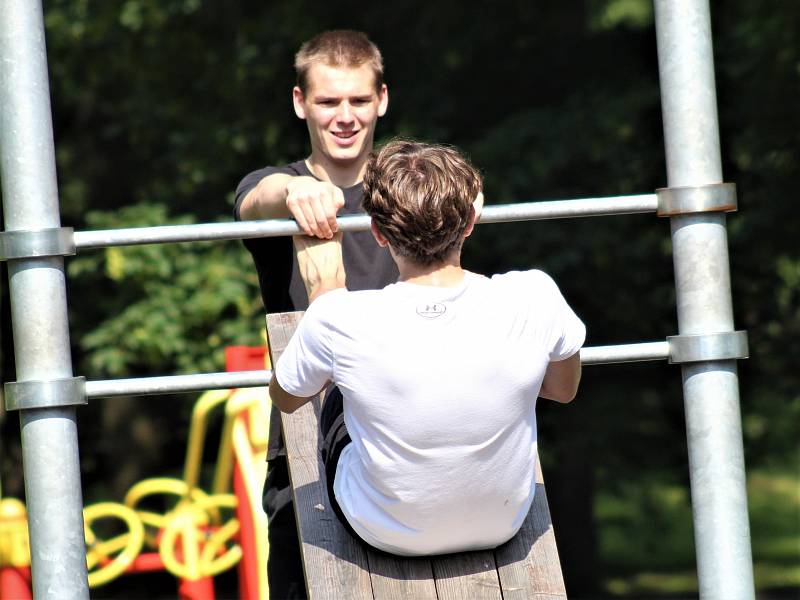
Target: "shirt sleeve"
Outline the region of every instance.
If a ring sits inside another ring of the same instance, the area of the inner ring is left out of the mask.
[[[542,301],[541,310],[547,317],[545,328],[545,340],[549,354],[549,361],[556,361],[565,360],[580,350],[585,340],[586,332],[585,326],[565,300],[558,287],[550,276],[541,271],[532,271],[536,274],[538,294]]]
[[[301,320],[294,334],[275,367],[275,375],[281,387],[290,394],[300,397],[309,397],[320,391],[325,384],[333,379],[334,356],[330,341],[330,328],[325,317],[326,308],[323,296],[311,306]]]
[[[240,182],[237,187],[235,195],[235,202],[233,212],[234,217],[236,221],[241,221],[240,211],[241,203],[249,192],[258,185],[263,178],[276,173],[292,174],[291,170],[287,167],[266,167],[247,174]]]

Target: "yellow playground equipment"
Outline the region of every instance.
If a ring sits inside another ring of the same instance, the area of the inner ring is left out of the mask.
[[[195,403],[191,418],[183,478],[149,478],[132,486],[121,503],[103,502],[84,508],[85,535],[90,588],[101,586],[126,573],[166,570],[180,580],[179,597],[187,599],[214,600],[213,576],[238,565],[239,575],[239,596],[245,599],[268,597],[266,574],[268,549],[266,517],[261,508],[261,489],[266,471],[266,455],[270,408],[266,387],[206,391]],[[25,506],[18,500],[10,498],[0,501],[0,599],[30,598],[30,557]],[[200,482],[204,448],[210,420],[220,409],[223,417],[221,437],[210,488],[204,489]],[[265,348],[255,347],[226,347],[227,370],[261,370],[268,358]],[[108,538],[108,530],[118,532]],[[102,540],[100,530],[107,536]]]

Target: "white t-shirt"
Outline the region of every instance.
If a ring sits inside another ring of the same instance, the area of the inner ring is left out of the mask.
[[[309,307],[275,369],[280,386],[294,396],[307,397],[319,391],[326,381],[333,381],[343,393],[345,422],[352,441],[341,453],[334,483],[336,498],[353,529],[372,546],[398,555],[425,555],[494,547],[510,539],[520,528],[529,510],[535,491],[534,467],[537,444],[535,404],[548,363],[568,358],[580,349],[585,337],[585,327],[566,303],[552,279],[538,270],[486,277],[470,273],[455,287],[436,287],[399,282],[379,290],[351,292],[338,290],[324,294]]]

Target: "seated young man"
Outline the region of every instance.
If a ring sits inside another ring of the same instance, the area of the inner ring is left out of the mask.
[[[269,390],[273,402],[285,413],[296,410],[330,383],[336,386],[327,397],[321,419],[324,441],[323,452],[332,507],[346,528],[371,546],[398,555],[426,555],[495,547],[513,537],[525,519],[534,497],[537,436],[535,408],[537,396],[567,403],[575,397],[580,377],[579,350],[585,338],[585,327],[566,303],[552,279],[540,270],[511,272],[489,278],[463,270],[460,265],[461,245],[473,228],[481,178],[474,168],[452,148],[395,140],[370,158],[364,179],[364,209],[372,218],[372,231],[379,245],[387,247],[399,269],[399,281],[379,290],[347,292],[339,241],[295,237],[300,265],[311,303],[274,371]]]

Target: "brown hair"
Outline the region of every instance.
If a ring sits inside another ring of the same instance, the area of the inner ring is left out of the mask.
[[[393,250],[399,255],[425,266],[444,261],[451,252],[460,249],[464,233],[470,222],[473,203],[482,187],[481,177],[477,170],[453,148],[396,139],[383,147],[376,153],[371,154],[366,167],[363,206],[382,235],[388,239]]]
[[[376,45],[370,41],[364,33],[351,30],[334,30],[321,33],[302,44],[295,57],[295,68],[297,75],[297,84],[304,94],[308,92],[308,73],[311,66],[317,62],[329,66],[356,68],[366,64],[370,66],[374,74],[376,91],[380,91],[383,84],[383,62],[381,54]]]

